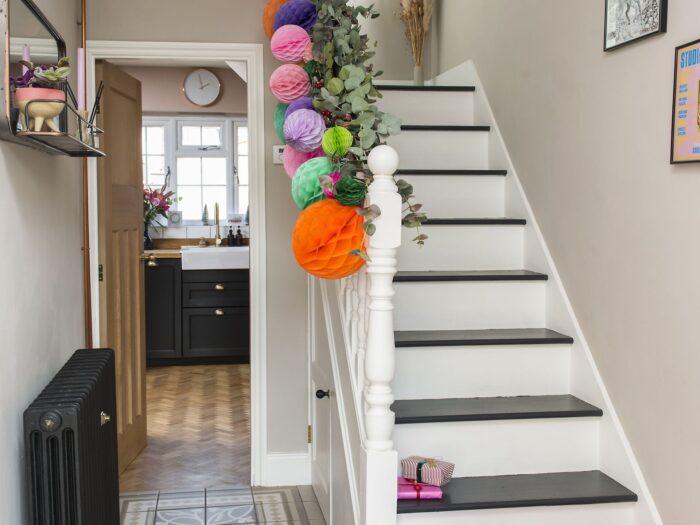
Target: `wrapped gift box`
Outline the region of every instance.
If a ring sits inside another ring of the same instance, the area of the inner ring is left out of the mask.
[[[416,482],[429,485],[440,486],[444,485],[451,480],[454,470],[455,465],[451,463],[435,459],[416,456],[412,456],[401,461],[403,477],[410,480],[415,480]]]
[[[442,489],[437,486],[419,484],[414,481],[403,478],[398,478],[398,489],[397,498],[400,500],[433,499],[441,499],[443,496]]]

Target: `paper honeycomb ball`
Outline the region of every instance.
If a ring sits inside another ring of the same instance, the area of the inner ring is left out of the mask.
[[[286,143],[284,136],[284,131],[283,131],[286,113],[287,109],[287,105],[282,103],[278,103],[275,110],[274,119],[274,126],[277,134],[280,139],[284,143]]]
[[[322,149],[320,148],[311,152],[301,152],[286,144],[283,154],[283,162],[285,170],[288,176],[292,178],[300,166],[305,162],[313,158],[320,157],[325,155]]]
[[[273,94],[279,101],[287,104],[299,98],[307,95],[311,88],[309,76],[303,68],[294,64],[284,64],[277,68],[271,75],[269,85]]]
[[[274,57],[283,62],[298,62],[303,60],[307,49],[311,41],[308,32],[299,26],[293,25],[285,25],[277,29],[273,35],[271,41],[271,50]]]
[[[326,156],[311,159],[303,163],[298,169],[292,179],[292,185],[291,190],[293,199],[299,208],[303,210],[312,204],[324,198],[324,194],[319,180],[321,176],[327,175],[333,171],[332,165]]]
[[[269,0],[263,9],[263,27],[269,39],[272,37],[274,32],[274,22],[275,16],[280,7],[285,4],[288,0]]]
[[[289,117],[290,114],[298,110],[303,109],[309,109],[313,110],[313,101],[311,97],[302,97],[290,103],[288,107],[284,118]]]
[[[327,130],[323,136],[322,141],[322,148],[326,154],[332,157],[343,157],[347,152],[349,147],[351,147],[353,143],[353,137],[351,132],[345,128],[338,125]]]
[[[356,212],[356,208],[341,205],[333,200],[323,200],[312,205],[302,212],[296,222],[292,241],[294,255],[299,265],[310,274],[325,279],[338,279],[349,276],[359,270],[364,264],[364,258],[350,254],[353,250],[362,250],[364,240],[363,219]]]
[[[315,5],[309,0],[288,0],[285,4],[280,7],[277,11],[274,18],[274,31],[285,25],[296,25],[301,27],[307,32],[311,31],[317,20],[317,10]]]
[[[305,109],[301,109],[291,114],[285,121],[284,128],[284,135],[287,143],[299,151],[304,152],[310,152],[318,149],[321,145],[326,128],[325,123],[320,114],[313,110]]]
[[[347,206],[358,206],[364,203],[368,189],[367,184],[351,176],[347,175],[341,178],[335,185],[334,190],[336,200],[341,204]]]

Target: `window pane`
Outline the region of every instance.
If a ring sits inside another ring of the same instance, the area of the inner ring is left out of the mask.
[[[246,185],[249,183],[249,179],[248,156],[239,156],[238,161],[237,172],[239,184]]]
[[[201,140],[203,146],[222,146],[222,126],[203,126],[202,129],[202,142]]]
[[[226,176],[227,165],[226,158],[202,158],[202,183],[206,185],[227,185]]]
[[[146,127],[142,126],[142,153],[145,154],[146,154],[147,150],[146,139]]]
[[[238,186],[238,213],[245,214],[248,208],[249,202],[249,190],[248,186]]]
[[[147,128],[147,148],[146,153],[150,155],[154,154],[163,155],[164,153],[164,128],[160,126],[151,126]]]
[[[143,184],[148,186],[148,174],[147,163],[147,159],[146,155],[143,155],[142,158]]]
[[[201,135],[201,126],[185,126],[187,125],[181,127],[182,137],[181,142],[183,146],[202,146]]]
[[[183,220],[201,220],[202,210],[202,191],[200,186],[182,186],[178,185],[177,197],[182,198],[178,203],[178,210],[183,212]],[[214,211],[210,208],[210,214]]]
[[[178,185],[201,185],[201,158],[197,157],[182,157],[177,159],[177,179]]]
[[[237,151],[239,155],[248,155],[248,128],[243,126],[237,127],[237,144],[238,148]]]
[[[220,219],[223,223],[227,217],[227,190],[226,186],[202,186],[203,196],[203,201],[208,207],[210,221],[213,223],[215,219],[215,203],[218,202],[220,210]]]
[[[165,160],[164,156],[160,155],[147,155],[147,161],[148,177],[149,183],[153,184],[154,176],[165,176]]]

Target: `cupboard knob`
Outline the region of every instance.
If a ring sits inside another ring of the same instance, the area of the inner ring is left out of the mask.
[[[216,308],[215,313],[218,316],[222,316],[224,315],[224,311],[221,309],[217,309]]]
[[[330,390],[326,390],[318,389],[315,394],[316,398],[320,400],[325,398],[329,398],[330,396]]]
[[[220,291],[226,290],[223,284],[216,284],[215,286],[215,290]]]

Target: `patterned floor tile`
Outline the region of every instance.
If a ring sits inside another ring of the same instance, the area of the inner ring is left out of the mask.
[[[183,509],[159,510],[156,512],[155,525],[205,525],[205,508],[198,508],[196,509]]]
[[[308,521],[302,503],[291,501],[293,502],[273,503],[258,503],[256,506],[259,522],[261,517],[265,523],[273,523],[277,524],[287,522],[298,522],[304,525],[308,525]]]
[[[155,511],[151,510],[146,512],[135,512],[123,513],[121,519],[121,525],[153,525],[155,518]]]
[[[297,501],[302,501],[299,491],[296,486],[287,486],[285,487],[253,487],[253,496],[256,503],[277,503]]]
[[[184,509],[205,508],[205,490],[200,491],[176,492],[161,492],[159,497],[157,510]]]
[[[323,515],[319,505],[316,501],[304,501],[303,504],[308,520],[316,520],[323,519]]]
[[[318,501],[313,490],[312,486],[308,485],[304,486],[297,486],[302,501]]]
[[[150,510],[155,510],[158,498],[158,491],[151,491],[147,492],[141,492],[125,493],[120,495],[120,513],[122,514],[134,512],[142,512]]]
[[[250,488],[239,489],[215,490],[206,489],[206,507],[227,507],[245,505],[253,505],[254,501],[252,492]]]
[[[255,507],[252,505],[206,508],[206,525],[227,525],[250,524],[254,524],[258,523]]]

